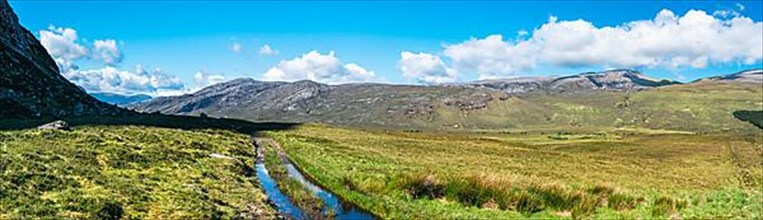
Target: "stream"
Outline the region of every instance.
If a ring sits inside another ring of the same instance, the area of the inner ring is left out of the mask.
[[[323,201],[324,206],[322,210],[325,215],[329,213],[333,214],[333,219],[343,220],[348,219],[356,220],[375,219],[374,215],[361,209],[355,204],[344,200],[335,194],[325,189],[314,183],[303,175],[294,164],[289,161],[284,155],[280,155],[281,161],[286,168],[289,176],[300,182]],[[279,212],[288,217],[294,219],[308,219],[299,207],[294,204],[289,197],[281,192],[278,188],[275,180],[269,174],[267,169],[264,165],[263,160],[258,159],[256,163],[256,170],[257,176],[264,189],[266,194],[276,205]]]

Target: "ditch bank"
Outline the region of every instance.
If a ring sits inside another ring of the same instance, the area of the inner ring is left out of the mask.
[[[297,219],[310,219],[305,210],[301,210],[298,206],[294,204],[292,199],[278,189],[277,183],[275,179],[269,175],[268,171],[264,164],[264,142],[266,142],[276,150],[281,162],[286,169],[289,177],[301,183],[306,188],[321,200],[323,204],[322,211],[325,217],[338,220],[347,219],[357,220],[360,219],[378,219],[375,215],[363,209],[357,205],[342,198],[321,185],[293,163],[286,155],[278,143],[271,139],[259,138],[255,142],[257,153],[256,166],[257,176],[263,186],[266,194],[275,204],[278,211],[288,218]]]

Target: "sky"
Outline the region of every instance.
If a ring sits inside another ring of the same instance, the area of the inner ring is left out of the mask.
[[[174,95],[191,92],[212,84],[243,77],[269,81],[294,81],[306,79],[331,84],[370,82],[401,84],[432,84],[530,76],[555,76],[622,68],[635,69],[655,78],[665,78],[687,82],[704,77],[763,67],[763,1],[621,1],[559,1],[461,2],[457,1],[385,2],[380,1],[350,2],[165,1],[10,1],[22,24],[35,35],[56,61],[64,77],[92,92],[110,92],[124,94]]]

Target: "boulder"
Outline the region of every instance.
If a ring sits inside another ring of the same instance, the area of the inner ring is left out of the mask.
[[[45,129],[64,130],[68,131],[71,130],[67,122],[60,120],[58,120],[56,121],[39,126],[38,125],[38,129]]]

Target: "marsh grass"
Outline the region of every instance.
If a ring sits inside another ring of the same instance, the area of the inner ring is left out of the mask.
[[[570,211],[573,216],[585,216],[590,214],[598,207],[612,207],[617,210],[628,210],[636,207],[636,200],[633,196],[622,194],[607,186],[598,186],[588,189],[575,189],[558,184],[534,183],[520,183],[507,179],[489,175],[467,176],[460,175],[443,177],[437,177],[433,173],[412,175],[406,179],[406,186],[410,195],[415,199],[445,199],[458,202],[466,206],[473,206],[483,208],[498,208],[503,210],[518,211],[528,215],[546,210],[559,211]]]
[[[481,133],[364,131],[336,128],[319,125],[305,125],[294,130],[266,133],[279,142],[291,159],[319,182],[343,197],[384,218],[464,219],[483,218],[596,218],[617,219],[686,217],[703,219],[731,217],[751,219],[759,218],[762,211],[760,184],[763,174],[761,152],[759,139],[745,134],[700,134],[634,130],[629,135],[578,132],[564,135],[588,135],[596,138],[556,140],[546,135],[559,133],[485,132]],[[740,181],[740,173],[749,173],[750,181]],[[605,132],[617,129],[601,129]]]

